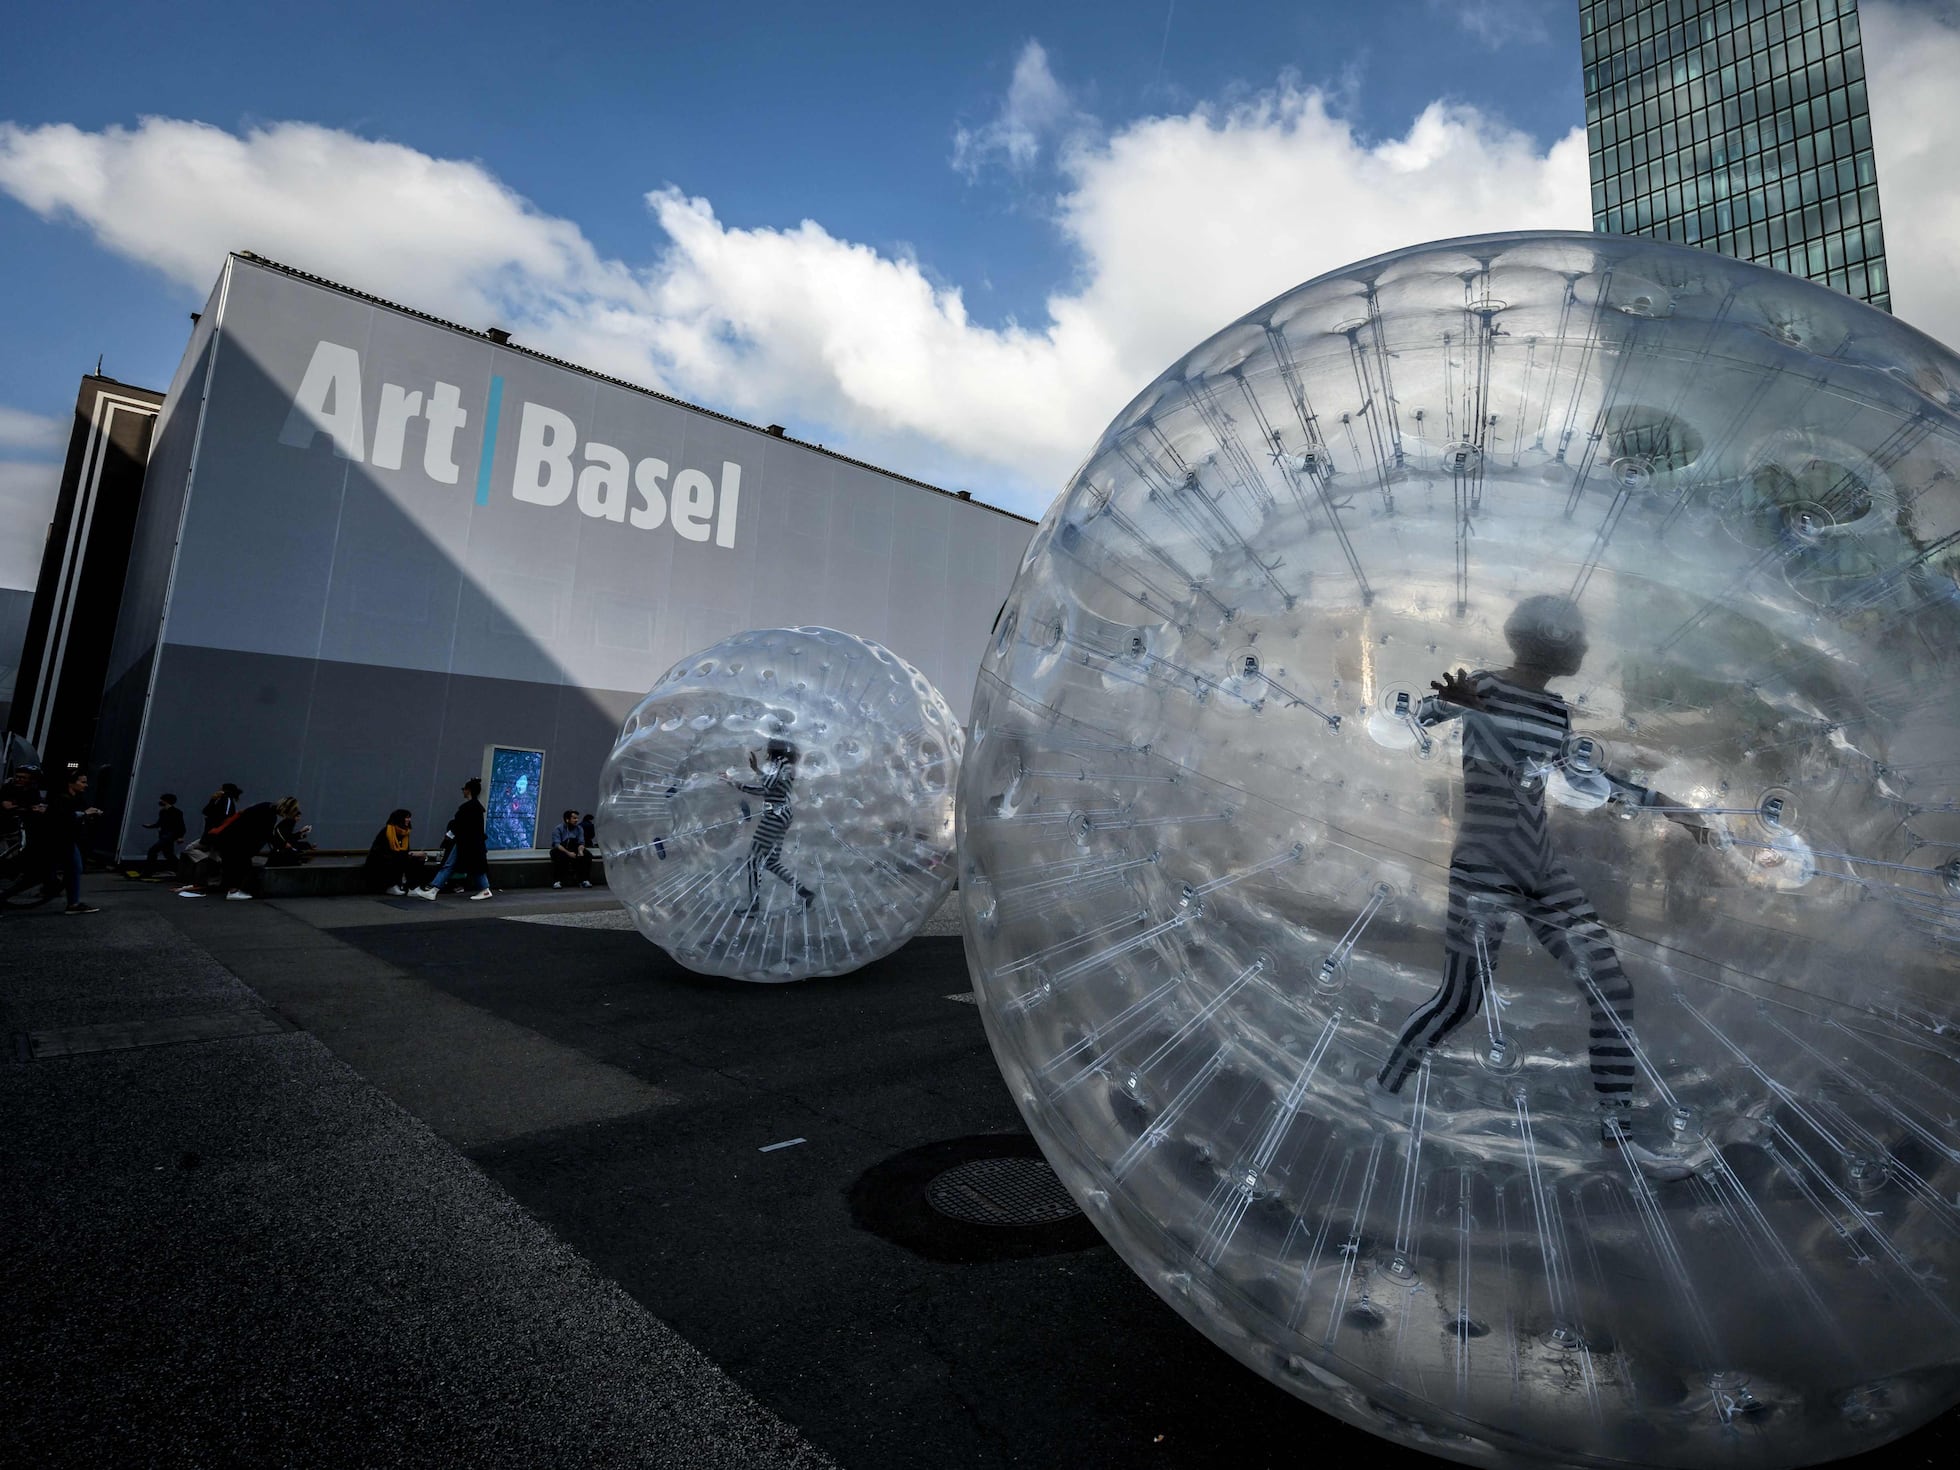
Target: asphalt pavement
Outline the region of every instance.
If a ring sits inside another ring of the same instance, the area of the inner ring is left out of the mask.
[[[630,931],[603,892],[506,894],[487,904],[344,899],[185,902],[156,887],[91,878],[100,915],[10,914],[0,921],[0,1003],[13,1048],[4,1068],[0,1284],[11,1320],[0,1362],[10,1462],[35,1464],[994,1466],[1436,1465],[1317,1413],[1248,1371],[1189,1328],[1093,1235],[1061,1223],[923,1242],[887,1228],[875,1197],[919,1158],[1032,1155],[983,1037],[957,934],[932,934],[855,975],[779,987],[691,976]],[[1953,1415],[1857,1464],[1876,1470],[1952,1461]]]

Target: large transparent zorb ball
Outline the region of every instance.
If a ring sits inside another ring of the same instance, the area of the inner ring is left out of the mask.
[[[643,934],[693,971],[756,981],[789,981],[848,972],[890,953],[912,937],[945,898],[955,877],[953,804],[963,733],[944,698],[916,668],[875,642],[824,627],[744,631],[676,663],[628,716],[602,773],[599,821],[610,885]]]
[[[1952,1403],[1960,1386],[1960,957],[1960,360],[1896,320],[1829,290],[1704,251],[1592,234],[1463,239],[1384,256],[1304,284],[1215,335],[1155,381],[1110,427],[1037,533],[979,678],[961,796],[963,917],[982,1014],[1010,1087],[1057,1170],[1132,1267],[1214,1341],[1310,1402],[1386,1436],[1464,1460],[1686,1466],[1811,1464],[1891,1439]]]

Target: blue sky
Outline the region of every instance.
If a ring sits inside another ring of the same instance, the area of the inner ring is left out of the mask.
[[[0,374],[0,497],[59,454],[56,434],[84,370],[163,386],[226,248],[247,248],[422,309],[514,329],[522,342],[1034,512],[1117,407],[1189,343],[1290,284],[1376,250],[1473,229],[1587,224],[1576,11],[1571,0],[1018,5],[386,5],[361,2],[323,8],[228,5],[17,7],[0,65],[0,262],[12,287]]]

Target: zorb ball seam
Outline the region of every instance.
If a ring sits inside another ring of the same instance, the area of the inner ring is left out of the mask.
[[[980,1007],[1006,1081],[1058,1174],[1134,1270],[1212,1340],[1306,1400],[1386,1437],[1469,1462],[1781,1467],[1858,1453],[1927,1421],[1960,1395],[1960,519],[1960,360],[1903,323],[1827,289],[1699,249],[1587,233],[1448,240],[1368,260],[1290,291],[1197,346],[1108,428],[1033,539],[979,676],[960,796],[963,924]]]
[[[825,627],[744,631],[677,662],[628,716],[602,772],[599,820],[610,886],[643,934],[691,970],[746,980],[780,982],[848,972],[889,954],[914,936],[945,898],[955,878],[953,800],[964,733],[944,699],[916,668],[875,642]]]

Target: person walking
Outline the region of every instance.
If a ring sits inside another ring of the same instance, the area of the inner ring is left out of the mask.
[[[480,799],[482,784],[479,778],[471,777],[461,787],[464,799],[452,817],[450,825],[455,844],[442,866],[426,886],[413,890],[413,896],[430,901],[435,900],[453,870],[459,869],[477,886],[468,896],[473,901],[486,900],[492,896],[488,873],[486,821],[486,810]]]
[[[576,810],[567,810],[563,815],[563,822],[552,831],[550,854],[553,873],[553,889],[562,888],[568,882],[577,882],[579,887],[590,888],[591,859],[584,827]]]
[[[52,884],[65,882],[68,902],[64,914],[82,915],[98,913],[99,909],[81,902],[80,881],[83,869],[81,842],[88,823],[102,812],[88,803],[89,777],[78,770],[70,773],[63,791],[53,795],[48,804],[48,854],[54,864],[48,880]]]
[[[147,851],[141,876],[154,879],[161,864],[175,870],[177,863],[177,845],[186,835],[187,827],[183,811],[177,806],[177,797],[172,793],[164,793],[159,798],[157,821],[142,824],[144,830],[154,830],[158,835]]]
[[[411,850],[413,815],[406,809],[395,809],[371,842],[363,867],[365,883],[370,892],[404,896],[419,885],[421,862]]]

